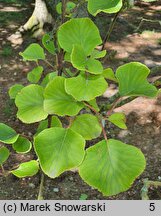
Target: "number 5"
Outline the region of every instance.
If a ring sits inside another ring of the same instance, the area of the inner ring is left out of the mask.
[[[150,211],[154,211],[155,209],[155,203],[150,203],[149,209]]]

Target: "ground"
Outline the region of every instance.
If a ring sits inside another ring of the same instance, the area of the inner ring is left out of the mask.
[[[77,173],[67,172],[55,179],[50,179],[45,176],[44,191],[44,199],[79,199],[82,194],[86,194],[88,199],[126,199],[130,200],[137,199],[141,199],[141,189],[143,186],[143,181],[146,177],[150,180],[159,180],[161,175],[161,109],[160,96],[156,99],[149,99],[140,97],[129,103],[115,110],[124,112],[127,117],[127,122],[128,130],[120,130],[111,125],[107,129],[108,137],[118,138],[126,143],[136,146],[142,150],[145,155],[147,162],[146,171],[137,179],[129,190],[116,196],[108,197],[103,197],[103,195],[83,182]],[[108,52],[107,58],[104,61],[104,66],[116,69],[118,66],[130,61],[138,61],[144,63],[151,69],[152,73],[150,77],[150,81],[154,81],[157,77],[161,76],[161,25],[159,21],[161,20],[161,2],[147,3],[141,3],[137,1],[135,7],[124,13],[119,18],[109,41],[106,45]],[[27,19],[32,12],[31,9],[33,6],[31,0],[26,1],[18,0],[0,0],[0,30],[1,34],[0,39],[0,102],[0,121],[12,126],[18,133],[24,133],[29,136],[35,133],[35,125],[25,125],[16,119],[16,109],[13,104],[9,99],[8,92],[9,87],[16,83],[27,84],[26,77],[27,73],[33,68],[33,63],[24,63],[18,53],[24,50],[26,46],[33,41],[27,37],[21,45],[21,40],[14,39],[11,37],[16,31],[20,25],[24,24]],[[40,181],[40,173],[32,178],[27,178],[19,179],[11,175],[6,178],[0,176],[0,199],[37,199]],[[5,169],[12,169],[22,162],[27,161],[35,157],[33,153],[22,155],[18,155],[14,152],[10,157],[8,161],[4,166]],[[104,94],[104,98],[99,99],[100,103],[105,102],[112,95],[117,92],[116,86],[112,83],[108,91]],[[156,189],[151,187],[149,193],[150,199],[161,199],[161,188]],[[104,25],[101,29],[101,33],[104,34],[108,26]],[[102,14],[101,18],[106,18]],[[48,66],[44,66],[49,69]]]

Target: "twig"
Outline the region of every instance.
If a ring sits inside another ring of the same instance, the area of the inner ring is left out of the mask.
[[[42,172],[41,176],[41,180],[39,190],[38,196],[37,200],[43,200],[43,195],[44,181],[44,175]]]
[[[63,25],[64,21],[65,23],[66,10],[67,0],[62,0],[62,21],[61,19]]]
[[[95,113],[98,118],[99,123],[102,129],[102,132],[104,137],[106,141],[108,140],[105,129],[102,123],[103,118],[104,119],[99,112],[98,112],[90,105],[86,102],[83,103],[91,110]]]
[[[55,70],[56,69],[49,61],[45,59],[44,62],[50,66],[51,68]]]
[[[100,50],[104,50],[105,46],[105,45],[109,40],[111,34],[116,23],[116,21],[120,13],[121,13],[124,6],[125,1],[123,1],[123,4],[121,8],[115,15],[111,23],[108,31],[103,41],[102,49]]]
[[[109,116],[110,116],[117,105],[121,99],[121,97],[120,97],[116,99],[113,103],[110,109],[110,110],[107,111],[106,115]]]

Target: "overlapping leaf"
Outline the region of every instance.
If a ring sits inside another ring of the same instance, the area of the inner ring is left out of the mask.
[[[83,114],[78,116],[77,116],[72,123],[70,128],[74,131],[78,133],[83,136],[86,140],[90,140],[98,137],[101,133],[102,129],[98,120],[96,116],[89,114]]]
[[[44,95],[45,99],[44,104],[44,110],[50,114],[56,114],[61,116],[70,115],[68,116],[73,116],[77,114],[83,108],[83,104],[81,102],[77,102],[72,96],[67,94],[65,90],[65,78],[61,77],[56,77],[55,79],[48,84],[45,90]]]
[[[43,95],[44,91],[43,87],[33,84],[23,88],[21,91],[16,97],[15,103],[18,108],[17,116],[22,122],[27,123],[32,123],[40,121],[46,118],[48,114],[44,111],[43,102],[44,104],[44,97]]]
[[[67,129],[55,127],[56,128],[53,128],[47,129],[43,131],[35,137],[34,145],[36,153],[39,159],[41,167],[45,174],[47,174],[49,177],[54,178],[58,176],[65,171],[69,170],[76,167],[80,165],[84,157],[85,153],[84,149],[85,145],[85,141],[82,136],[81,136],[75,132],[69,129]]]
[[[99,31],[95,24],[88,18],[76,18],[69,21],[68,21],[61,26],[58,31],[58,40],[60,45],[66,52],[71,53],[73,48],[73,45],[80,45],[83,49],[86,55],[88,56],[96,46],[102,43],[101,37],[100,36]]]
[[[81,101],[89,101],[93,99],[98,96],[102,95],[105,91],[108,85],[104,78],[101,76],[97,76],[83,73],[78,76],[73,78],[66,79],[65,84],[65,88],[68,94],[71,94],[76,100]]]

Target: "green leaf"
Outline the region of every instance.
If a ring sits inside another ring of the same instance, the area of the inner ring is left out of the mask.
[[[101,74],[103,71],[103,67],[101,63],[97,60],[90,58],[88,58],[84,51],[84,50],[81,45],[74,45],[73,48],[71,56],[71,62],[75,68],[76,68],[80,70],[85,70],[89,72],[89,73],[96,74]]]
[[[25,61],[36,61],[41,59],[44,60],[45,58],[44,50],[43,49],[39,44],[34,43],[30,45],[25,49],[25,51],[24,52],[20,52],[20,54],[23,58]]]
[[[68,14],[72,12],[72,11],[76,6],[76,4],[72,2],[68,1],[70,2],[67,2],[66,9],[66,13]],[[56,10],[58,14],[62,14],[62,2],[59,2],[56,6]]]
[[[18,139],[19,135],[20,134],[17,134],[15,130],[14,130],[10,127],[5,124],[1,123],[0,124],[0,142],[7,144],[11,144],[13,143]]]
[[[33,83],[37,83],[40,79],[43,71],[43,67],[41,66],[39,66],[35,68],[30,72],[28,73],[27,78],[29,82]]]
[[[41,84],[41,86],[46,87],[47,84],[54,79],[57,75],[57,73],[55,72],[51,72],[49,73],[48,73],[42,81]]]
[[[51,35],[47,33],[43,36],[42,41],[42,43],[44,47],[48,50],[49,53],[54,54],[55,54],[55,48],[54,41],[52,40],[54,40],[51,36]]]
[[[113,70],[110,68],[108,68],[104,70],[103,73],[104,78],[105,78],[109,80],[116,82],[118,82],[118,81],[115,75]]]
[[[80,45],[83,49],[86,55],[88,56],[96,46],[102,43],[101,37],[100,36],[99,31],[95,24],[88,18],[76,18],[69,21],[68,21],[61,26],[58,31],[58,40],[60,45],[66,52],[71,53],[73,48],[73,45]]]
[[[48,115],[44,110],[43,104],[44,100],[43,94],[44,92],[44,88],[38,85],[33,84],[23,88],[20,93],[16,96],[16,98],[15,102],[18,109],[17,117],[23,122],[26,123],[31,123],[38,122],[45,119]]]
[[[88,9],[89,13],[90,13],[95,16],[99,13],[101,12],[110,13],[115,13],[119,11],[121,9],[122,5],[122,0],[98,0],[100,1],[96,0],[88,0]]]
[[[72,123],[70,129],[80,134],[86,140],[90,140],[96,138],[101,135],[102,129],[98,120],[94,115],[88,114],[83,114],[78,116],[77,116],[73,122]]]
[[[31,176],[36,175],[39,169],[39,165],[37,161],[33,160],[30,160],[32,161],[21,163],[20,166],[16,169],[11,171],[11,173],[19,178],[22,178]]]
[[[73,48],[71,56],[71,62],[74,67],[80,70],[85,70],[86,64],[87,64],[87,60],[88,60],[83,48],[81,45],[74,45]]]
[[[46,120],[44,120],[39,123],[37,130],[35,135],[39,134],[39,133],[48,127],[48,119]]]
[[[71,78],[66,79],[65,84],[65,89],[67,93],[72,95],[76,100],[81,101],[90,101],[94,99],[96,97],[101,95],[105,92],[108,85],[104,78],[100,76],[93,75],[87,74],[83,74],[83,73],[79,75],[79,76]],[[99,89],[98,87],[99,85]]]
[[[111,115],[108,119],[110,122],[122,129],[127,129],[127,127],[125,123],[126,123],[126,118],[125,114],[121,113],[115,113]]]
[[[87,62],[86,70],[90,73],[93,74],[97,74],[95,75],[100,74],[103,72],[103,67],[100,61],[96,60],[97,59],[92,59],[90,58]]]
[[[35,137],[34,145],[36,153],[39,159],[40,163],[42,169],[45,174],[52,178],[58,177],[63,172],[79,166],[81,163],[84,157],[85,152],[84,150],[85,144],[85,140],[78,134],[69,129],[59,128],[56,127],[54,128],[47,129],[43,131]]]
[[[132,62],[130,63],[129,63],[119,67],[116,72],[116,76],[118,80],[119,84],[119,92],[121,96],[140,96],[155,97],[157,94],[157,89],[147,81],[147,77],[150,72],[150,70],[144,65],[138,62]]]
[[[62,123],[61,122],[57,116],[52,116],[51,121],[51,127],[62,127]]]
[[[65,82],[65,78],[63,77],[55,77],[54,80],[49,83],[46,88],[44,94],[45,99],[44,104],[44,110],[50,114],[56,114],[60,116],[64,116],[67,115],[72,116],[77,115],[80,110],[84,107],[83,103],[78,102],[70,95],[69,95],[66,93],[64,84]]]
[[[16,84],[12,86],[11,86],[9,90],[9,93],[10,99],[15,99],[16,95],[19,93],[22,88],[24,88],[24,86],[20,84]]]
[[[9,150],[5,147],[1,147],[0,150],[0,165],[2,165],[8,158],[10,154]]]
[[[100,51],[95,49],[95,51],[94,49],[91,55],[91,58],[96,59],[102,58],[105,57],[106,53],[106,50]]]
[[[136,178],[144,171],[146,163],[144,156],[140,150],[135,147],[123,143],[117,140],[111,139],[107,141],[108,143],[104,140],[87,149],[86,152],[86,156],[84,160],[79,169],[79,173],[83,180],[91,186],[97,189],[101,192],[106,196],[112,196],[129,189]]]
[[[32,147],[32,145],[30,141],[26,138],[19,136],[19,137],[16,141],[16,142],[12,144],[13,149],[18,153],[26,153],[30,151]]]

